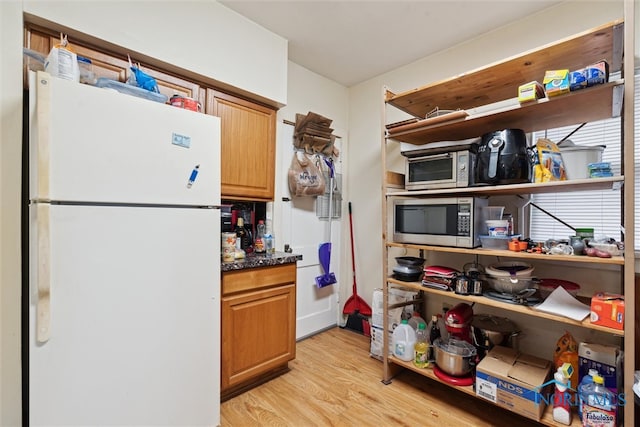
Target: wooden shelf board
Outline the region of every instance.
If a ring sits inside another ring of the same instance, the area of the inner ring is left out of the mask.
[[[409,288],[440,296],[457,299],[471,303],[477,303],[482,305],[504,309],[504,310],[564,323],[576,326],[608,333],[617,336],[624,336],[624,331],[592,324],[589,317],[582,321],[576,321],[572,319],[535,310],[534,308],[522,305],[512,304],[494,300],[483,296],[464,295],[460,295],[453,292],[443,291],[422,286],[420,282],[405,282],[388,277],[387,281],[392,284],[400,287]]]
[[[476,397],[476,394],[473,386],[456,386],[443,381],[436,376],[431,368],[418,368],[411,362],[406,362],[389,355],[388,360],[395,364],[418,373],[419,374],[460,391],[466,394]],[[553,409],[552,405],[547,405],[540,423],[544,425],[555,427],[560,426],[564,426],[564,424],[558,423],[553,420]],[[582,425],[581,421],[578,416],[574,412],[572,419],[571,427],[578,427]],[[491,401],[481,398],[477,398],[483,401],[493,404]],[[504,410],[508,410],[501,407]]]
[[[446,110],[467,109],[511,98],[516,95],[518,86],[531,81],[542,81],[546,70],[561,69],[576,70],[604,59],[609,63],[611,72],[619,71],[621,64],[624,20],[616,20],[578,34],[483,67],[424,86],[397,94],[387,91],[385,101],[395,107],[416,117],[423,118],[431,111],[437,108]]]
[[[569,192],[593,190],[613,190],[621,188],[624,181],[624,176],[616,176],[612,177],[579,179],[541,183],[529,183],[491,186],[483,186],[460,188],[454,188],[430,190],[397,190],[391,189],[385,194],[388,196],[421,196],[444,195],[485,195],[489,196],[502,195],[516,195],[546,193],[552,193]]]
[[[618,265],[624,265],[624,257],[620,256],[613,256],[610,258],[604,258],[584,256],[543,254],[511,251],[507,250],[499,250],[479,248],[463,248],[425,245],[387,242],[387,246],[432,251],[457,253],[479,255],[525,259],[547,261],[564,261],[574,263],[603,264]]]
[[[388,133],[388,138],[417,145],[440,141],[460,140],[478,137],[488,132],[508,128],[516,128],[528,132],[565,126],[619,116],[622,103],[622,90],[624,83],[621,79],[604,84],[595,86],[567,94],[523,104],[515,104],[493,111],[487,111],[456,120],[432,124],[426,119],[426,126],[418,126],[420,122],[391,129]]]

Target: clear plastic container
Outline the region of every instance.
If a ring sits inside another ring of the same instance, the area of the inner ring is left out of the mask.
[[[414,358],[414,348],[416,340],[416,334],[412,327],[408,323],[407,319],[403,319],[399,325],[393,330],[392,340],[393,352],[394,356],[403,361],[412,361]]]
[[[497,236],[481,235],[480,237],[481,243],[483,248],[489,249],[504,250],[508,250],[508,244],[511,239],[516,238],[520,238],[521,234],[516,234],[512,235]]]
[[[101,77],[97,79],[96,86],[102,88],[113,89],[121,93],[127,94],[157,102],[166,103],[168,99],[166,95],[149,91],[132,85]]]
[[[481,208],[484,212],[484,219],[487,220],[498,220],[502,219],[503,213],[503,212],[505,208],[504,206],[488,206]]]

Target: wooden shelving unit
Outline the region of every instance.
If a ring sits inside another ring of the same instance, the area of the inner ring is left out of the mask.
[[[628,401],[633,402],[635,335],[635,300],[633,235],[634,217],[634,172],[633,155],[623,155],[634,151],[634,84],[626,84],[622,79],[568,94],[521,105],[514,101],[518,86],[529,81],[541,80],[546,70],[567,68],[578,69],[603,59],[609,63],[611,72],[623,70],[623,76],[633,76],[633,61],[623,63],[623,58],[634,58],[634,2],[625,2],[625,20],[618,20],[475,70],[397,94],[385,88],[382,96],[385,107],[393,107],[411,115],[413,119],[385,126],[382,139],[383,191],[383,272],[389,272],[389,249],[396,248],[457,254],[482,255],[583,266],[602,265],[619,272],[621,287],[628,302],[625,320],[626,330],[619,330],[592,324],[589,319],[579,321],[539,311],[531,307],[493,300],[483,296],[460,295],[423,286],[421,282],[403,282],[387,276],[383,278],[384,300],[384,329],[388,330],[389,289],[396,287],[421,291],[426,296],[442,299],[451,298],[529,316],[534,321],[571,325],[619,338],[628,356],[624,369],[624,388]],[[388,203],[397,198],[427,198],[449,196],[513,196],[543,193],[559,193],[605,189],[620,190],[624,210],[625,250],[623,255],[609,258],[539,254],[477,248],[471,249],[400,243],[394,241],[387,235]],[[386,169],[387,144],[391,142],[407,142],[418,146],[434,142],[474,138],[497,129],[518,128],[528,132],[598,120],[622,115],[624,125],[622,158],[624,175],[607,178],[573,180],[540,184],[534,183],[416,191],[403,190],[401,175],[392,173]],[[383,360],[383,382],[388,383],[399,370],[410,369],[432,380],[440,382],[431,369],[418,369],[410,362],[401,361],[385,353]],[[426,118],[428,113],[437,108],[441,110],[464,110],[464,114],[455,114],[451,120]],[[624,407],[625,425],[634,425],[634,408],[631,404]],[[541,423],[550,426],[557,426],[552,417],[552,408],[547,408]],[[465,393],[475,395],[474,388],[449,385]],[[388,348],[388,334],[384,334],[384,348]],[[580,425],[579,417],[574,417],[573,425]]]

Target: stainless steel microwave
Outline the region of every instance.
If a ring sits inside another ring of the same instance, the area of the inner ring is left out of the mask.
[[[474,177],[475,154],[467,150],[462,150],[406,158],[405,188],[408,190],[423,190],[445,188],[468,187],[472,185]]]
[[[450,197],[446,198],[402,198],[394,199],[392,205],[393,242],[468,248],[477,247],[481,245],[479,238],[484,221],[482,208],[488,206],[488,199],[475,197]]]

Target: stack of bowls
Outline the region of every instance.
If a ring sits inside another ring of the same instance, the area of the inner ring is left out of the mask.
[[[397,265],[393,269],[393,274],[396,279],[403,281],[420,281],[423,271],[423,266],[425,262],[425,259],[417,257],[403,256],[401,257],[396,257]]]

